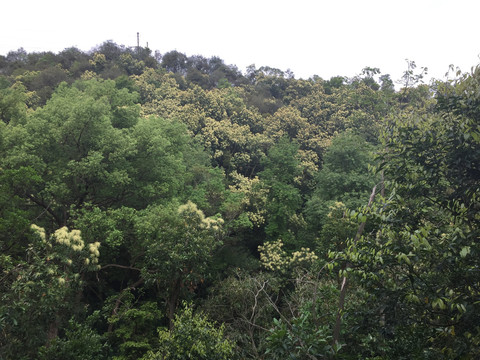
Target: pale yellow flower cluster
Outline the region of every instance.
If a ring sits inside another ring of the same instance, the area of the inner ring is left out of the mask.
[[[66,226],[59,229],[50,237],[50,241],[47,242],[47,239],[45,229],[32,223],[31,227],[40,237],[42,241],[47,243],[50,248],[55,243],[64,245],[76,252],[82,252],[85,248],[85,244],[81,236],[81,230],[75,230],[69,231]],[[84,265],[97,264],[100,254],[99,250],[100,242],[96,242],[88,244],[88,254],[84,261]],[[66,265],[70,266],[74,263],[72,259],[67,258],[63,260]],[[53,269],[49,269],[49,274],[53,274]],[[98,264],[97,266],[98,270],[100,267]],[[83,257],[85,253],[80,256]],[[59,279],[60,282],[63,281]]]
[[[86,258],[85,260],[85,264],[88,265],[89,265],[90,261],[93,264],[98,264],[98,259],[100,255],[99,250],[98,250],[100,246],[100,242],[93,242],[95,243],[90,243],[88,246],[90,254],[90,258]],[[100,268],[100,266],[96,266],[99,268]]]
[[[105,64],[107,60],[105,55],[101,53],[94,53],[93,58],[94,59],[89,60],[89,62],[92,66],[103,65]]]
[[[55,231],[54,236],[57,243],[66,245],[70,247],[75,251],[82,251],[85,245],[82,239],[80,230],[73,230],[69,232],[66,226]]]
[[[81,79],[84,80],[89,80],[93,79],[97,77],[97,75],[94,71],[88,70],[87,70],[81,75]]]
[[[317,260],[318,260],[318,256],[312,251],[308,248],[304,248],[302,247],[300,251],[297,251],[292,254],[291,263],[309,262],[313,262]]]
[[[290,266],[294,266],[313,262],[318,260],[318,256],[308,248],[303,248],[299,251],[294,252],[290,258],[283,248],[283,243],[280,239],[275,241],[266,243],[262,246],[259,246],[260,255],[260,259],[264,267],[269,270],[274,271],[278,270],[282,271],[286,270]]]
[[[31,227],[34,231],[36,231],[38,235],[39,235],[43,242],[46,242],[46,233],[44,228],[40,227],[35,224],[32,224]]]
[[[94,257],[99,257],[100,255],[98,248],[100,247],[100,242],[96,242],[94,243],[90,243],[89,245],[89,249],[90,253],[91,253],[96,256]]]
[[[262,246],[259,246],[260,255],[260,259],[263,265],[266,269],[274,271],[277,270],[282,270],[291,262],[287,258],[286,252],[282,249],[283,245],[282,240],[277,240],[275,241],[266,243]]]
[[[330,211],[327,216],[330,218],[334,217],[340,211],[345,211],[346,209],[345,205],[343,202],[335,201],[334,205],[333,206],[329,206]]]
[[[196,216],[203,222],[205,218],[204,213],[199,209],[198,209],[197,205],[189,200],[186,204],[180,205],[178,209],[178,214],[181,215],[192,215]]]
[[[209,218],[204,218],[204,220],[202,222],[202,227],[206,228],[207,229],[211,229],[215,231],[217,231],[219,230],[221,225],[223,225],[224,221],[222,218],[213,218],[207,217]]]
[[[217,218],[205,217],[203,211],[199,209],[195,203],[188,201],[186,204],[179,206],[178,211],[179,215],[185,215],[195,217],[199,220],[201,228],[206,229],[211,229],[215,231],[218,231],[224,223],[224,220],[221,218]]]
[[[229,188],[232,193],[239,193],[244,195],[241,200],[241,203],[249,219],[253,225],[258,227],[265,223],[266,217],[266,206],[268,191],[265,187],[259,186],[261,182],[257,175],[253,180],[233,171],[230,176],[234,179],[234,185],[230,185]]]

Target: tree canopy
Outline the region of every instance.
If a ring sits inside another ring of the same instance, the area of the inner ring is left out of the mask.
[[[250,65],[245,74],[217,57],[189,56],[178,51],[152,55],[150,48],[129,48],[108,41],[86,53],[73,47],[58,53],[28,53],[22,48],[0,57],[0,359],[324,359],[477,359],[480,355],[479,299],[480,67],[473,68],[471,73],[457,73],[454,80],[421,84],[424,70],[410,60],[399,88],[378,68],[366,67],[353,77],[296,79],[292,72],[265,66]]]

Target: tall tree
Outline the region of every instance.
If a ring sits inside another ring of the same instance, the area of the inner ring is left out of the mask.
[[[264,170],[259,174],[259,178],[263,181],[268,190],[268,199],[266,204],[267,212],[267,217],[265,230],[268,236],[273,239],[280,237],[287,243],[290,248],[295,247],[294,241],[294,231],[297,226],[302,223],[302,219],[298,212],[302,204],[302,198],[296,182],[302,171],[298,155],[298,145],[283,136],[269,151],[263,162]]]
[[[146,209],[137,226],[137,230],[140,241],[144,244],[144,255],[141,261],[142,276],[147,283],[154,284],[161,287],[167,310],[167,314],[173,327],[174,315],[181,299],[186,293],[194,291],[197,285],[203,282],[206,276],[205,271],[211,259],[212,253],[221,243],[220,237],[223,220],[219,218],[205,217],[202,211],[193,203],[189,202],[178,207],[174,204],[165,207],[159,206]]]
[[[480,167],[480,135],[475,104],[478,100],[478,69],[452,86],[447,86],[439,96],[439,113],[430,117],[409,116],[400,117],[389,125],[383,135],[384,152],[381,158],[386,181],[388,200],[379,196],[379,202],[356,218],[377,224],[377,229],[350,243],[342,255],[344,259],[354,264],[357,282],[362,284],[371,296],[369,316],[375,321],[369,324],[371,330],[364,329],[369,335],[374,328],[384,333],[372,350],[375,354],[398,358],[408,356],[434,358],[439,356],[473,358],[478,357],[480,332],[478,325],[478,255],[479,234],[478,203]],[[348,341],[354,342],[358,334],[347,334]]]

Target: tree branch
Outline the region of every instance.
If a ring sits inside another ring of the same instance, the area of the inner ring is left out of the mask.
[[[120,265],[116,264],[108,264],[104,266],[102,266],[101,270],[103,270],[110,267],[114,267],[119,268],[133,270],[140,271],[138,272],[142,271],[142,269],[131,266]]]
[[[122,290],[115,302],[115,305],[111,315],[113,316],[118,314],[117,313],[118,309],[120,306],[122,298],[126,295],[128,291],[133,290],[144,282],[144,280],[145,279],[141,278],[128,287]],[[113,329],[113,323],[112,321],[109,325],[108,329],[108,333],[111,333]]]
[[[340,290],[339,301],[336,320],[333,332],[333,346],[339,342],[342,314],[344,309],[344,305],[347,287],[348,283],[347,278],[344,274],[342,281]],[[354,243],[357,243],[361,237],[365,227],[366,221],[363,221],[358,228],[357,232],[354,239]],[[372,190],[367,207],[370,208],[375,198],[377,185],[375,185]],[[347,263],[344,268],[344,269],[351,266]]]
[[[54,219],[59,227],[61,227],[65,225],[61,220],[53,211],[50,207],[50,205],[46,205],[41,201],[37,199],[31,194],[27,195],[28,198],[29,199],[37,205],[43,208],[45,213],[46,210]]]

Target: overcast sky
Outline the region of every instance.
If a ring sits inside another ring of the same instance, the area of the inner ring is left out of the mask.
[[[0,24],[0,54],[5,55],[10,51],[22,47],[29,52],[50,51],[58,52],[72,46],[87,51],[109,39],[120,45],[135,46],[139,31],[141,45],[165,53],[171,50],[177,50],[188,55],[219,56],[228,64],[235,64],[243,73],[248,65],[269,66],[284,70],[291,69],[297,78],[308,78],[316,74],[326,79],[338,75],[350,77],[360,73],[365,66],[378,67],[383,74],[390,74],[393,80],[399,79],[406,68],[406,59],[414,60],[418,66],[428,67],[430,76],[442,79],[450,64],[458,65],[464,72],[480,62],[480,28],[478,19],[480,12],[480,1],[476,0],[277,0],[158,0],[154,1],[140,0],[129,1],[91,0],[74,1],[56,0],[32,0],[14,1],[4,0],[0,6],[2,17]]]

